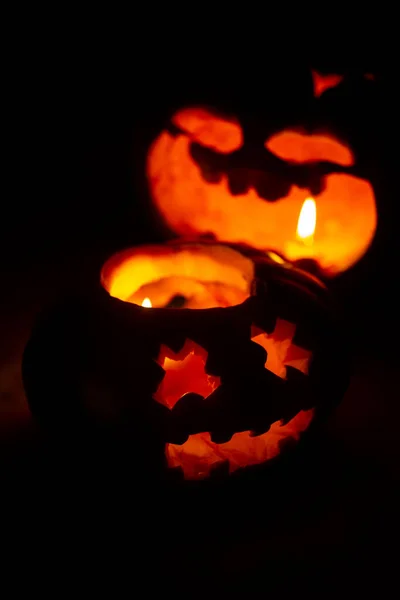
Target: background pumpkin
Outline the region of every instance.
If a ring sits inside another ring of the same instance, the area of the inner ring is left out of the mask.
[[[362,257],[372,242],[377,224],[377,213],[372,185],[356,176],[355,159],[351,150],[332,135],[284,130],[264,139],[263,123],[253,117],[241,122],[234,116],[221,116],[211,109],[193,108],[182,109],[172,115],[171,122],[150,147],[147,162],[147,173],[151,196],[165,221],[174,232],[187,237],[210,236],[221,241],[241,243],[260,250],[273,250],[292,260],[314,257],[324,274],[331,276],[348,269]],[[313,195],[317,205],[317,224],[312,250],[295,242],[297,223],[304,200]]]

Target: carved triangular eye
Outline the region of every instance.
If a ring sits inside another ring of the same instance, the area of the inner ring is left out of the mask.
[[[343,75],[331,73],[332,74],[324,74],[317,72],[319,71],[312,70],[313,85],[314,95],[317,98],[321,96],[326,90],[333,88],[340,84],[343,80]]]
[[[193,142],[196,142],[223,154],[228,154],[240,148],[243,144],[243,135],[241,127],[236,118],[229,119],[215,114],[204,108],[185,108],[174,114],[172,118],[172,123],[177,127],[187,133]]]
[[[165,375],[160,384],[154,396],[155,400],[171,409],[184,394],[191,392],[198,394],[206,398],[220,385],[220,378],[215,376],[208,375],[205,370],[205,365],[207,360],[208,354],[206,350],[191,340],[186,339],[184,346],[178,353],[174,353],[171,349],[164,345],[161,345],[157,362],[165,371]]]
[[[270,137],[265,143],[265,147],[271,152],[277,156],[288,162],[300,164],[326,161],[343,166],[350,166],[354,165],[354,156],[350,148],[332,136],[317,134],[307,134],[291,130],[285,130]]]
[[[277,319],[276,325],[274,330],[271,334],[267,334],[259,328],[253,325],[251,332],[251,340],[263,347],[267,352],[267,359],[265,363],[265,368],[286,380],[286,367],[291,366],[308,375],[309,363],[313,353],[292,343],[296,330],[296,325],[282,319]]]

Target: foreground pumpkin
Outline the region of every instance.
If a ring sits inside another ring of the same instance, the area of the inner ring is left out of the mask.
[[[330,315],[326,290],[317,280],[287,265],[278,264],[266,256],[249,257],[227,247],[191,244],[132,249],[113,256],[103,267],[101,281],[85,299],[69,299],[39,322],[26,349],[23,364],[23,377],[31,410],[41,419],[66,423],[71,427],[85,420],[121,424],[130,431],[133,446],[137,445],[136,461],[151,462],[161,468],[176,468],[188,479],[200,479],[220,470],[229,472],[263,463],[278,456],[285,446],[298,440],[314,421],[340,399],[346,383],[343,367],[342,344]],[[173,305],[177,296],[186,298],[186,308],[164,308]],[[153,299],[153,308],[148,307],[150,293]]]

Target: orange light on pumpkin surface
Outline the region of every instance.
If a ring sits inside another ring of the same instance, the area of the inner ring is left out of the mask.
[[[311,198],[307,198],[304,202],[300,212],[296,232],[296,238],[300,241],[306,245],[311,246],[313,243],[317,216],[315,199]]]
[[[141,306],[147,308],[152,308],[152,303],[150,299],[150,298],[147,297],[142,301]]]
[[[264,197],[251,185],[244,191],[232,194],[230,177],[239,175],[230,169],[228,146],[221,139],[233,139],[233,126],[237,133],[230,152],[240,152],[239,123],[233,123],[204,109],[199,117],[199,108],[177,112],[172,122],[179,121],[181,131],[173,134],[166,130],[162,131],[150,147],[147,158],[147,176],[151,195],[155,206],[170,229],[180,236],[191,238],[206,235],[223,242],[238,243],[263,251],[274,251],[290,260],[312,258],[326,276],[334,276],[348,269],[365,254],[374,237],[377,225],[377,212],[373,187],[368,181],[355,175],[356,159],[351,149],[332,135],[285,130],[274,134],[264,142],[265,148],[294,168],[304,165],[318,169],[319,163],[330,163],[333,171],[321,177],[321,191],[312,195],[318,207],[318,224],[312,247],[296,239],[297,223],[304,199],[311,195],[311,190],[293,183],[286,194],[279,199]],[[192,155],[193,143],[207,150],[210,165],[201,166]],[[271,174],[257,166],[256,173],[267,181]],[[201,128],[198,122],[201,115]],[[207,140],[203,135],[207,131]]]

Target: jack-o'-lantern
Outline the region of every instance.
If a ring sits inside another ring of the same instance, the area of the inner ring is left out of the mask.
[[[147,461],[150,454],[157,464],[181,471],[186,479],[201,479],[214,473],[229,472],[266,462],[278,456],[289,442],[293,444],[314,421],[339,400],[346,384],[341,343],[331,317],[326,289],[315,279],[298,270],[264,256],[245,255],[232,248],[205,244],[170,245],[136,248],[112,256],[103,267],[101,280],[86,299],[69,299],[39,322],[25,351],[23,366],[24,381],[31,410],[41,419],[73,424],[82,420],[119,423],[130,430],[136,461]],[[185,298],[184,309],[179,307],[179,298]]]
[[[133,248],[110,256],[87,297],[68,300],[39,322],[26,349],[23,364],[24,381],[31,410],[42,420],[113,422],[130,430],[135,461],[153,460],[151,464],[178,470],[187,479],[200,479],[221,471],[233,472],[256,466],[277,457],[340,399],[346,384],[343,343],[330,309],[326,288],[317,280],[284,260],[313,259],[325,275],[334,275],[349,268],[364,254],[376,232],[376,208],[372,186],[357,174],[354,154],[348,145],[325,133],[295,128],[277,129],[266,134],[258,119],[247,113],[237,117],[208,108],[194,106],[176,110],[166,128],[152,137],[146,160],[147,181],[153,206],[176,236],[193,239],[157,247]]]
[[[206,107],[188,107],[176,111],[165,128],[150,146],[147,158],[147,172],[150,195],[169,228],[183,237],[211,237],[220,241],[243,244],[261,250],[272,250],[292,261],[307,259],[313,260],[325,276],[333,276],[348,269],[363,256],[372,242],[377,225],[377,212],[372,185],[357,174],[356,160],[351,148],[330,133],[293,128],[277,131],[267,137],[259,121],[248,117],[237,118]],[[310,197],[315,199],[317,222],[311,245],[296,237],[297,225],[303,202]]]

